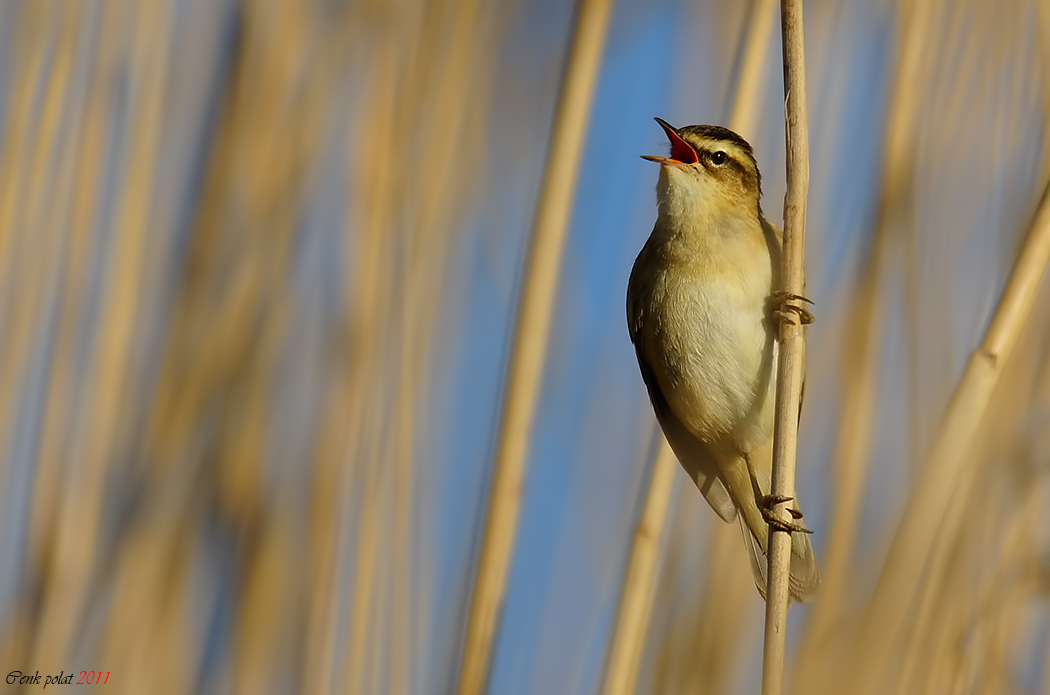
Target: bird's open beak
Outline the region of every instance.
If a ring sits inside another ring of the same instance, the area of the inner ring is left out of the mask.
[[[641,158],[651,161],[657,162],[662,164],[674,162],[682,164],[694,164],[698,162],[698,156],[694,149],[683,139],[680,136],[677,129],[659,117],[654,118],[663,129],[671,144],[672,151],[670,157],[665,157],[645,155]]]

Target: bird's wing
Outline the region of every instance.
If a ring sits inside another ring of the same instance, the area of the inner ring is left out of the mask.
[[[635,348],[640,370],[658,421],[666,439],[680,462],[710,505],[723,520],[730,522],[736,518],[737,510],[720,475],[717,465],[706,445],[694,436],[677,417],[663,395],[656,377],[645,355],[641,329],[642,309],[631,289],[635,287],[635,282],[630,282],[627,300],[628,325],[632,342]]]
[[[676,416],[664,397],[653,373],[640,350],[635,350],[656,416],[666,439],[685,470],[713,509],[724,521],[731,522],[736,518],[737,510],[720,475],[716,462],[706,445],[694,436]]]

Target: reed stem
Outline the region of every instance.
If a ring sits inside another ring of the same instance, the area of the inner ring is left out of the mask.
[[[514,336],[486,521],[470,608],[458,687],[459,695],[475,695],[485,691],[500,610],[503,603],[519,519],[529,439],[541,385],[559,271],[591,105],[596,86],[612,5],[611,0],[581,0],[577,7],[573,37],[557,103],[557,109],[528,252]]]
[[[787,148],[787,189],[785,198],[784,219],[782,289],[793,296],[804,292],[804,251],[806,206],[809,178],[808,143],[808,118],[806,104],[805,63],[802,0],[781,0]],[[794,495],[794,486],[799,408],[803,378],[805,339],[801,322],[781,319],[780,324],[771,494],[787,498]],[[789,532],[770,526],[768,546],[768,577],[763,654],[762,695],[779,695],[783,690],[787,614],[789,606],[791,536]],[[775,505],[773,512],[785,521],[789,520],[786,502]]]

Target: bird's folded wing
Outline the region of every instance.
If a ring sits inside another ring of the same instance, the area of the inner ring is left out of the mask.
[[[706,445],[694,436],[676,416],[664,397],[656,377],[638,345],[636,343],[636,352],[643,379],[647,387],[654,410],[664,435],[682,466],[693,480],[709,504],[724,521],[731,522],[736,518],[737,510],[719,474],[717,465]]]

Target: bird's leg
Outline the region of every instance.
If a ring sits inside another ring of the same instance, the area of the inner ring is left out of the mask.
[[[764,495],[758,501],[758,506],[764,520],[771,526],[788,532],[812,534],[814,532],[800,523],[789,522],[782,519],[776,514],[774,508],[776,504],[789,502],[795,499],[789,496],[771,495]],[[802,519],[803,515],[801,511],[793,507],[788,507],[787,510],[792,517],[797,520]]]
[[[760,498],[758,502],[759,509],[765,521],[771,526],[792,533],[800,533],[811,534],[814,532],[800,523],[785,521],[776,514],[774,508],[776,504],[793,501],[793,497],[774,495],[767,495]],[[803,515],[797,508],[790,507],[786,509],[792,517],[797,520],[801,519]]]
[[[791,502],[794,498],[789,496],[775,495],[767,495],[762,492],[755,472],[750,454],[742,452],[741,456],[745,461],[760,513],[767,524],[782,530],[789,532],[813,534],[813,532],[801,524],[782,520],[775,512],[774,508],[776,504]],[[787,512],[796,520],[800,520],[803,516],[802,512],[795,507],[788,507]]]
[[[802,325],[807,325],[815,322],[815,316],[804,307],[790,302],[795,301],[813,304],[812,300],[804,296],[787,292],[783,290],[778,290],[771,295],[769,302],[773,315],[792,324],[796,324],[796,316]]]
[[[745,462],[752,488],[753,493],[758,501],[764,496],[756,474],[750,452],[738,451],[738,453]]]

